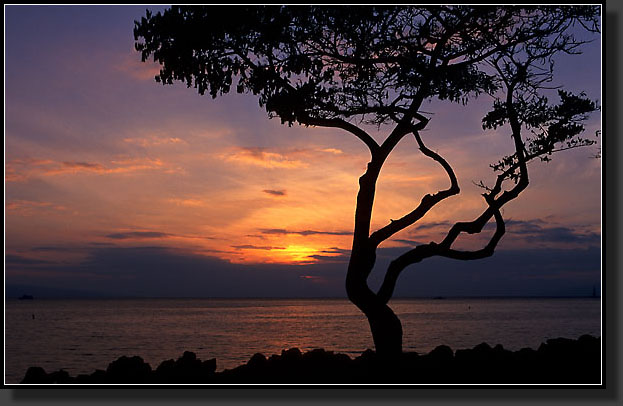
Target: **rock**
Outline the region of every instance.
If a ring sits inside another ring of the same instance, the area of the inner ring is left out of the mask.
[[[451,348],[445,345],[440,345],[428,354],[428,356],[431,360],[444,363],[452,362],[454,356],[453,352]]]
[[[44,384],[53,383],[46,373],[43,368],[39,367],[29,367],[23,379],[20,383],[25,384]]]
[[[110,383],[148,383],[150,380],[151,370],[151,366],[143,361],[142,357],[136,356],[131,357],[123,356],[110,363],[106,371],[106,381]]]
[[[97,370],[90,375],[81,374],[73,378],[64,369],[47,374],[41,367],[32,367],[28,369],[21,383],[26,384],[67,383],[76,384],[127,383],[133,384],[150,383],[168,384],[173,383],[189,384],[194,383],[321,383],[436,383],[449,384],[453,383],[512,384],[599,383],[601,374],[601,338],[583,336],[576,340],[562,338],[550,339],[536,350],[526,348],[513,352],[498,344],[493,348],[484,342],[471,349],[454,350],[442,344],[427,354],[403,353],[399,359],[381,359],[373,350],[367,350],[353,360],[346,354],[338,354],[322,349],[316,349],[303,353],[297,348],[288,349],[268,357],[257,352],[244,364],[230,370],[216,372],[216,359],[200,360],[195,353],[187,351],[177,360],[170,359],[162,362],[155,371],[139,357],[121,357],[109,365],[106,371]]]
[[[160,383],[209,383],[215,373],[216,367],[216,359],[207,360],[202,362],[197,358],[195,353],[187,351],[176,361],[172,360],[163,361],[158,367],[154,373],[154,381]]]
[[[266,368],[267,364],[267,359],[264,355],[260,353],[255,353],[247,363],[247,365],[251,368],[257,369],[261,369]]]

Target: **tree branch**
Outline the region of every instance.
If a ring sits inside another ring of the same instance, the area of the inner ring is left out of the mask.
[[[441,244],[433,242],[426,244],[420,245],[406,252],[391,262],[389,266],[383,282],[377,294],[379,298],[383,303],[387,303],[391,299],[400,273],[409,265],[420,262],[425,259],[434,256],[440,256],[462,260],[473,260],[480,259],[491,256],[494,252],[495,248],[505,232],[505,225],[499,209],[494,209],[492,213],[496,221],[496,230],[489,242],[485,247],[479,250],[469,251],[454,250]]]
[[[342,119],[336,118],[315,118],[305,115],[305,117],[299,117],[297,118],[300,123],[306,125],[339,128],[343,129],[353,134],[367,145],[370,151],[371,155],[374,155],[379,148],[378,144],[366,131]],[[236,50],[237,54],[254,70],[261,70],[261,67],[253,63],[249,57],[241,50]],[[272,70],[270,71],[291,92],[296,92],[295,87],[286,79],[282,77],[276,71]]]
[[[327,118],[299,117],[298,120],[301,124],[315,126],[338,128],[345,130],[353,134],[367,145],[372,155],[374,155],[379,148],[379,144],[364,130],[342,119],[334,118],[329,119]]]
[[[418,131],[412,131],[421,152],[439,163],[445,170],[450,180],[451,185],[448,189],[442,190],[432,195],[428,194],[423,197],[419,205],[412,211],[401,218],[394,221],[373,233],[370,237],[370,243],[375,248],[383,241],[419,220],[433,207],[438,203],[450,196],[458,194],[460,190],[457,179],[452,168],[443,157],[426,147],[421,138]]]

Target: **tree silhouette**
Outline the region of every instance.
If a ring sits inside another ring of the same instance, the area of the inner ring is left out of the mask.
[[[255,94],[271,118],[278,117],[282,123],[334,128],[354,135],[367,146],[371,157],[364,174],[359,179],[352,250],[346,280],[347,297],[367,316],[378,355],[392,358],[402,352],[402,324],[388,304],[400,274],[406,267],[435,255],[467,261],[491,256],[506,229],[500,209],[529,186],[527,163],[538,158],[546,162],[554,152],[592,144],[593,140],[580,138],[587,115],[598,107],[584,95],[558,90],[559,101],[552,105],[546,96],[554,73],[554,57],[560,53],[575,54],[586,40],[578,38],[577,32],[599,32],[599,6],[446,6],[351,7],[335,6],[173,7],[157,14],[149,13],[134,25],[135,46],[145,61],[151,57],[163,66],[155,80],[167,85],[179,80],[212,98],[228,93],[234,85],[237,92]],[[425,100],[437,99],[465,104],[484,92],[496,98],[491,111],[483,118],[483,129],[509,128],[514,152],[491,166],[497,175],[492,186],[480,181],[486,208],[475,220],[455,223],[441,241],[420,245],[395,258],[389,265],[379,291],[373,292],[367,281],[375,263],[377,246],[395,234],[414,224],[438,203],[461,192],[453,168],[442,156],[425,146],[420,134],[430,120],[419,110]],[[380,170],[397,143],[407,135],[412,136],[422,154],[438,163],[448,176],[449,188],[425,195],[412,211],[371,233],[371,214]],[[452,247],[460,233],[478,234],[492,218],[495,222],[495,232],[483,248],[472,251],[457,250]],[[389,128],[389,134],[380,144],[368,133],[373,126]]]

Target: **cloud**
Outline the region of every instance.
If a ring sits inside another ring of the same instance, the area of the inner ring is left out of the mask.
[[[46,270],[39,269],[36,274],[21,272],[12,265],[7,273],[7,285],[28,284],[42,286],[55,286],[67,289],[90,290],[97,294],[162,297],[312,297],[343,296],[343,283],[316,284],[301,275],[314,275],[331,280],[337,276],[341,279],[343,273],[323,266],[307,267],[275,264],[265,265],[260,264],[250,265],[233,264],[215,257],[197,254],[186,250],[162,247],[141,247],[121,248],[112,247],[108,248],[91,248],[86,258],[72,265],[49,264]]]
[[[232,247],[239,250],[244,249],[265,250],[283,250],[286,248],[284,247],[262,246],[250,245],[251,244],[247,244],[243,245],[233,245]]]
[[[286,190],[274,190],[266,189],[262,192],[275,196],[285,196],[286,194]]]
[[[73,161],[61,161],[30,159],[18,159],[7,162],[6,167],[7,176],[4,178],[9,182],[17,182],[24,181],[39,175],[48,176],[85,173],[106,174],[119,174],[150,170],[163,169],[169,172],[177,170],[174,168],[166,168],[164,164],[160,159],[144,158],[127,158],[129,159],[114,160],[110,161],[111,166],[106,166],[97,162]]]
[[[315,284],[325,284],[330,283],[328,279],[324,277],[315,275],[301,275],[300,278],[304,280],[309,281]]]
[[[581,227],[571,225],[567,226],[558,225],[539,218],[524,220],[505,219],[506,232],[501,244],[511,242],[521,242],[522,246],[517,248],[524,249],[528,246],[535,246],[563,244],[599,245],[601,237],[599,233],[581,230]],[[421,240],[428,238],[425,233],[429,230],[435,230],[440,228],[443,233],[449,231],[453,223],[445,221],[421,224],[415,227],[411,234],[417,239]],[[489,221],[484,227],[482,233],[471,235],[461,234],[470,240],[464,242],[478,245],[490,238],[490,234],[496,227],[495,222]],[[397,239],[393,241],[415,246],[416,241],[405,239],[401,240]],[[511,250],[513,245],[507,245]]]
[[[68,209],[64,206],[48,202],[25,200],[13,200],[7,202],[5,206],[5,210],[9,213],[13,215],[25,216],[29,216],[34,215],[37,211],[41,210],[45,210],[64,211]]]
[[[419,263],[410,265],[402,272],[397,283],[395,297],[407,296],[543,296],[590,295],[593,284],[600,284],[600,259],[601,251],[599,247],[590,247],[585,249],[569,248],[536,248],[507,250],[497,249],[491,257],[475,261],[462,261],[439,257],[428,258]],[[377,257],[377,263],[371,276],[370,283],[373,290],[378,289],[391,260],[408,250],[408,247],[380,248]]]
[[[53,264],[53,262],[45,260],[29,258],[27,257],[9,254],[5,255],[5,263],[7,266],[16,265],[20,265],[18,266],[24,265],[28,266],[29,265],[46,265]]]
[[[72,252],[81,251],[85,250],[85,247],[81,247],[61,246],[38,246],[30,248],[30,251],[35,252]]]
[[[135,79],[142,81],[154,81],[155,76],[159,74],[161,66],[158,64],[150,60],[143,62],[140,59],[137,53],[133,52],[124,55],[120,57],[120,61],[114,66],[116,70],[122,72]]]
[[[334,154],[336,155],[343,154],[343,151],[339,149],[333,148],[323,148],[325,149],[320,149],[321,152],[324,152]]]
[[[206,207],[210,205],[206,202],[206,201],[198,199],[186,199],[175,198],[167,200],[170,202],[180,206],[193,207]]]
[[[331,263],[335,264],[342,263],[346,263],[349,261],[351,250],[338,248],[339,247],[331,247],[319,251],[318,250],[319,254],[310,255],[307,257],[316,260],[322,263]]]
[[[453,224],[447,221],[442,221],[440,222],[433,222],[420,224],[415,227],[415,230],[425,230],[437,228],[442,227],[449,227]]]
[[[125,142],[131,144],[138,145],[142,147],[146,147],[166,145],[187,144],[186,141],[178,137],[167,137],[149,136],[151,137],[130,138],[126,138],[122,140]]]
[[[104,172],[108,169],[102,165],[97,163],[79,162],[62,162],[63,167],[66,168],[98,172]]]
[[[6,285],[23,283],[42,286],[54,286],[70,289],[97,290],[99,294],[118,295],[178,297],[323,297],[334,296],[345,297],[344,282],[347,267],[343,261],[318,261],[314,263],[292,265],[270,264],[234,264],[227,261],[181,249],[161,247],[92,247],[87,244],[85,257],[73,263],[46,263],[38,259],[8,255]],[[497,250],[492,257],[477,261],[463,261],[434,257],[410,266],[401,274],[397,284],[395,297],[518,295],[589,295],[594,284],[600,285],[600,248],[593,247],[588,249],[551,249]],[[370,278],[371,288],[377,290],[390,260],[406,250],[402,248],[381,248],[377,257],[377,264]],[[343,251],[335,247],[326,250]],[[311,283],[323,279],[326,283]]]
[[[305,230],[297,231],[293,230],[279,229],[260,229],[259,231],[264,234],[277,234],[275,235],[283,234],[281,235],[290,234],[295,234],[304,236],[315,235],[352,235],[352,232],[346,231],[327,231]]]
[[[173,237],[175,235],[167,233],[150,231],[137,231],[133,232],[129,232],[115,233],[106,235],[107,238],[120,240],[131,239],[161,239]]]
[[[599,233],[579,231],[571,227],[553,225],[542,219],[522,220],[516,220],[510,219],[505,221],[506,225],[506,233],[512,236],[529,242],[552,243],[573,243],[593,245],[599,245],[601,237]],[[485,228],[490,229],[496,228],[493,223],[488,223]]]
[[[349,258],[345,256],[339,256],[321,255],[317,254],[315,255],[310,255],[307,257],[324,263],[326,263],[343,264],[348,262]]]
[[[406,239],[392,239],[391,241],[397,242],[403,244],[410,246],[415,246],[423,244],[419,241]]]
[[[220,155],[221,158],[227,161],[250,165],[258,166],[266,168],[281,168],[290,169],[307,167],[308,164],[299,160],[291,159],[284,154],[277,152],[268,151],[264,148],[255,147],[251,148],[247,147],[235,148],[232,152]]]

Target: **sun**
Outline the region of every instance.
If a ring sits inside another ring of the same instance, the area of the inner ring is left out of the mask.
[[[288,245],[285,249],[273,250],[270,252],[274,259],[278,260],[280,262],[288,262],[292,263],[305,264],[317,262],[317,259],[312,256],[315,255],[320,254],[320,250],[312,247],[300,245]]]

